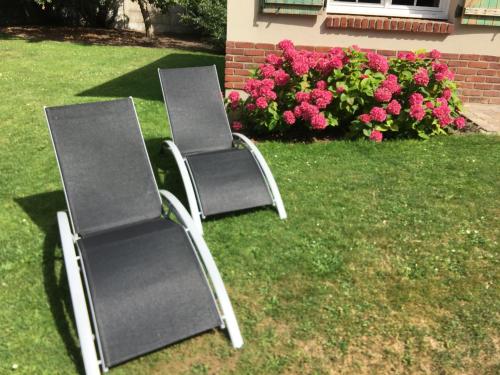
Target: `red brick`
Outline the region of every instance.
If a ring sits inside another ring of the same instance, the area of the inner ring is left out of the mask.
[[[474,88],[474,83],[466,82],[457,82],[459,88],[462,89],[470,89]]]
[[[259,66],[259,64],[253,63],[245,63],[244,65],[244,69],[248,70],[251,69],[257,69]]]
[[[347,26],[347,18],[345,17],[341,17],[340,22],[340,27],[342,28],[346,28]]]
[[[375,27],[376,20],[372,18],[369,19],[369,24],[368,28],[370,29],[374,29]]]
[[[253,60],[251,56],[234,56],[234,61],[239,62],[253,62]]]
[[[451,34],[454,32],[454,24],[449,23],[447,28],[446,33]]]
[[[442,33],[446,33],[447,31],[447,26],[449,26],[445,23],[441,23],[440,26],[439,32]]]
[[[354,24],[354,19],[353,17],[349,17],[347,20],[347,27],[349,28],[353,28]]]
[[[468,62],[467,61],[455,60],[451,60],[449,61],[448,62],[448,66],[451,67],[466,67],[468,66]]]
[[[489,98],[489,104],[500,104],[500,98]]]
[[[491,69],[496,69],[500,70],[500,63],[490,62],[488,68]]]
[[[440,28],[440,24],[436,22],[433,25],[433,32],[435,33],[439,33]]]
[[[268,50],[273,50],[275,49],[275,45],[274,44],[266,43],[256,43],[255,46],[255,48],[259,49]]]
[[[466,77],[465,75],[455,74],[455,81],[459,82],[464,81],[465,81]]]
[[[469,76],[465,78],[466,83],[467,82],[474,82],[478,83],[485,82],[485,78],[487,77],[481,76]]]
[[[266,61],[266,57],[264,56],[254,56],[253,59],[254,62],[257,63],[264,63]]]
[[[492,90],[494,87],[494,85],[486,83],[475,83],[474,86],[475,89],[488,90]]]
[[[225,78],[225,82],[242,82],[244,81],[244,77],[240,76],[226,76]]]
[[[229,75],[233,75],[234,73],[234,69],[230,69],[226,68],[225,70],[225,74],[226,76]]]
[[[234,82],[236,83],[232,83],[234,89],[238,89],[242,90],[245,86],[245,83],[243,82]]]
[[[480,60],[482,61],[495,62],[500,62],[500,56],[488,56],[484,55],[486,56],[480,56]]]
[[[492,76],[499,75],[500,71],[489,69],[482,69],[477,71],[477,74],[480,75]]]
[[[463,89],[465,90],[460,90],[462,95],[467,96],[480,96],[482,95],[482,91],[481,90],[471,89]]]
[[[442,54],[442,58],[445,59],[459,59],[459,54],[443,53]]]
[[[361,21],[361,28],[364,29],[368,29],[369,25],[369,20],[365,18],[364,17]]]
[[[241,63],[230,62],[226,62],[225,66],[227,67],[225,68],[242,68],[245,66]]]
[[[398,21],[394,19],[393,18],[390,22],[390,29],[393,30],[397,30],[397,27]]]
[[[468,100],[468,102],[473,103],[478,103],[487,104],[492,100],[486,97],[469,97]]]
[[[383,29],[386,30],[390,30],[390,21],[389,19],[385,19],[383,22]]]
[[[235,42],[230,41],[226,41],[226,48],[234,48],[235,46]]]
[[[397,55],[396,51],[388,50],[377,50],[377,53],[382,55],[392,57]]]
[[[332,17],[332,26],[330,27],[338,28],[340,25],[340,18],[338,17]]]
[[[407,20],[406,22],[405,20],[405,31],[409,31],[408,32],[412,30],[412,21]]]
[[[249,49],[245,49],[243,54],[246,56],[265,56],[265,51],[263,50]]]
[[[500,78],[495,77],[491,77],[487,76],[485,78],[485,82],[494,83],[500,83]]]
[[[233,89],[234,87],[234,83],[231,83],[225,82],[224,87],[227,89]]]
[[[478,61],[480,56],[481,55],[473,54],[460,54],[460,57],[458,57],[462,60],[471,60]]]
[[[235,75],[244,76],[249,76],[250,74],[249,70],[247,69],[235,69],[234,72]]]
[[[315,51],[318,52],[320,52],[325,53],[330,51],[331,47],[315,47]]]
[[[484,92],[484,96],[493,97],[500,97],[500,91],[493,90],[491,91],[486,91]]]
[[[242,55],[244,51],[243,49],[231,48],[227,48],[226,50],[226,54],[233,55]]]
[[[296,48],[297,49],[305,50],[310,51],[314,51],[314,46],[304,45],[297,45]]]
[[[474,68],[478,68],[483,69],[488,68],[489,63],[488,62],[474,61],[470,61],[468,64],[469,67]]]
[[[418,32],[422,32],[421,33],[425,32],[425,30],[426,24],[422,22],[419,22],[418,25]]]
[[[254,48],[255,46],[255,44],[250,42],[235,42],[235,47],[238,48]]]
[[[412,24],[412,27],[411,31],[414,32],[418,32],[418,28],[419,26],[418,22],[412,21],[411,20]]]
[[[476,69],[461,67],[460,67],[456,69],[456,72],[459,74],[469,75],[473,75],[476,74],[477,70]]]
[[[405,22],[403,20],[399,20],[397,26],[397,30],[404,30],[405,28]]]
[[[233,56],[227,55],[226,53],[225,57],[225,61],[233,61]]]

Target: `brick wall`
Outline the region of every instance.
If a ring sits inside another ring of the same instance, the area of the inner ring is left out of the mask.
[[[459,88],[459,95],[464,102],[500,104],[500,56],[495,56],[464,54],[443,54],[442,60],[447,63],[455,74],[455,79]],[[225,89],[242,89],[245,81],[249,75],[249,70],[256,68],[265,61],[266,54],[271,53],[280,54],[275,44],[228,41],[226,45]],[[331,47],[296,46],[300,49],[306,49],[321,52],[329,51]],[[377,50],[376,52],[389,57],[394,56],[400,51],[386,50]]]

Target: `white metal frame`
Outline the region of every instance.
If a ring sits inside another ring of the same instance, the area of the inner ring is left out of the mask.
[[[167,140],[163,142],[168,148],[171,152],[175,160],[181,175],[181,176],[185,189],[189,207],[194,224],[198,231],[203,235],[203,229],[201,221],[201,217],[203,217],[203,214],[201,210],[201,203],[199,203],[199,198],[195,191],[188,168],[187,161],[182,155],[177,147],[173,141]]]
[[[381,0],[380,4],[363,3],[355,2],[357,3],[343,1],[329,0],[326,8],[328,13],[353,14],[363,15],[390,16],[414,18],[448,19],[448,12],[450,0],[440,0],[439,7],[428,7],[400,5],[393,5],[391,0]],[[416,0],[414,0],[414,4],[416,4]]]
[[[84,365],[86,375],[96,375],[100,374],[99,366],[101,365],[104,372],[108,371],[103,362],[98,360],[95,343],[94,344],[95,337],[93,333],[86,301],[85,294],[82,282],[80,265],[81,259],[76,253],[74,244],[76,236],[72,234],[67,214],[63,211],[58,211],[57,217],[66,271],[74,315],[82,354]]]
[[[76,231],[69,206],[69,202],[64,183],[61,166],[56,152],[56,160],[59,172],[61,177],[65,199],[68,209],[68,214],[62,210],[57,213],[57,219],[60,233],[61,243],[72,303],[80,344],[85,369],[87,375],[100,374],[99,365],[103,373],[109,372],[109,369],[104,362],[101,342],[97,326],[91,298],[83,264],[80,252],[75,250],[75,244],[79,237],[76,233]],[[44,108],[44,113],[53,149],[56,150],[54,141],[49,124],[46,105]],[[90,305],[88,310],[85,295],[88,298]],[[83,288],[81,275],[83,275],[83,281],[86,289],[86,293]],[[90,322],[90,316],[92,319],[93,327]]]
[[[232,344],[234,348],[241,348],[243,345],[243,339],[231,303],[220,274],[213,258],[203,238],[194,221],[182,204],[173,194],[165,190],[160,190],[160,195],[165,198],[169,207],[175,214],[177,218],[186,229],[187,232],[194,244],[197,252],[201,259],[210,279],[222,313],[221,319],[228,331]]]
[[[273,204],[276,208],[278,212],[280,219],[284,220],[288,217],[277,185],[273,175],[266,161],[258,149],[249,138],[242,134],[238,133],[232,133],[233,137],[237,138],[251,153],[255,159],[261,170],[268,186],[270,190],[273,200]]]

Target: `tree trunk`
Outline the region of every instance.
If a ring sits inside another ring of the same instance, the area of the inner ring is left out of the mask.
[[[149,11],[147,7],[147,0],[137,0],[140,8],[143,19],[145,26],[146,35],[147,37],[151,37],[153,33],[151,27],[152,26],[151,19]]]

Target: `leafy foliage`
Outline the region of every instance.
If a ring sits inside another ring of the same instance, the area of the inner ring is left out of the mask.
[[[31,0],[41,8],[44,18],[49,22],[53,24],[59,24],[71,26],[111,27],[115,22],[119,7],[123,0],[87,0],[83,1],[79,0]]]
[[[323,130],[328,127],[341,127],[349,137],[364,135],[375,141],[382,141],[384,135],[427,138],[432,135],[445,134],[453,128],[460,129],[465,126],[465,120],[458,115],[462,104],[456,94],[456,85],[453,81],[453,74],[444,63],[439,62],[440,53],[434,50],[429,53],[423,51],[400,53],[397,57],[389,59],[373,52],[364,52],[354,46],[350,48],[332,48],[327,54],[296,49],[291,41],[285,40],[279,43],[281,57],[271,53],[246,83],[244,89],[249,95],[246,100],[240,100],[239,95],[231,94],[227,101],[228,112],[233,119],[239,119],[248,127],[259,132],[285,132],[298,125],[313,130]],[[244,125],[238,120],[234,126],[240,128]]]
[[[168,11],[168,7],[175,4],[182,7],[181,16],[181,21],[186,24],[191,26],[196,30],[209,37],[217,48],[223,49],[225,44],[226,36],[226,0],[149,0],[149,2],[164,11]]]

